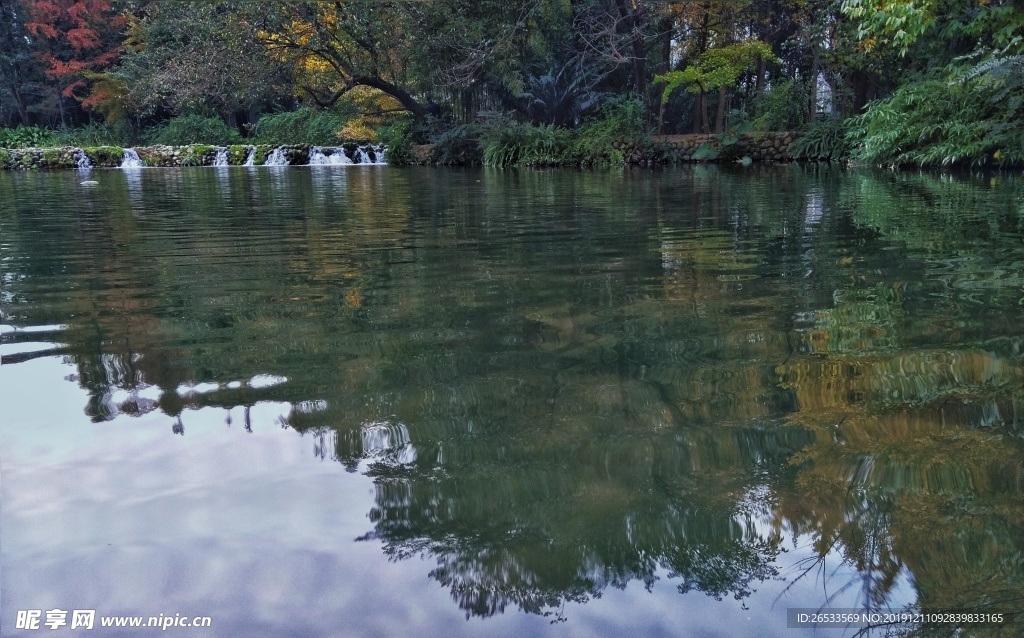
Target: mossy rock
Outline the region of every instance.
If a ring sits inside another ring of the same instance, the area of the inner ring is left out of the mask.
[[[256,151],[254,161],[256,165],[262,165],[265,163],[267,156],[271,154],[276,147],[269,145],[259,145],[255,147]]]
[[[104,167],[115,167],[120,166],[124,155],[124,148],[117,146],[102,146],[98,147],[91,147],[82,149],[93,162],[95,166]]]
[[[229,165],[243,165],[248,155],[249,151],[251,147],[240,145],[233,145],[228,147],[228,161]]]
[[[694,161],[715,161],[719,159],[720,155],[719,150],[710,142],[706,142],[700,145],[692,154],[691,159]]]

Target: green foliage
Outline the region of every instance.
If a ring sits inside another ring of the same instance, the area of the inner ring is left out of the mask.
[[[228,148],[228,163],[231,165],[242,165],[246,159],[247,159],[250,147],[239,145],[233,145]]]
[[[644,122],[644,105],[635,96],[631,95],[610,100],[602,106],[600,117],[579,128],[575,133],[575,138],[568,151],[568,157],[575,163],[587,165],[621,164],[626,158],[625,151],[643,145],[649,138],[649,132]]]
[[[798,128],[806,122],[808,97],[805,85],[797,80],[787,80],[777,84],[761,96],[755,99],[753,106],[752,128],[756,130],[769,131],[791,130]]]
[[[442,133],[434,140],[433,158],[434,162],[440,165],[478,165],[482,163],[483,157],[483,151],[480,141],[484,132],[479,124],[463,124]]]
[[[54,132],[55,144],[62,146],[82,147],[91,146],[114,145],[133,145],[141,142],[139,132],[133,128],[123,119],[113,124],[108,123],[100,124],[90,124],[82,127],[61,129]]]
[[[567,130],[546,124],[536,125],[525,123],[511,123],[510,125],[495,129],[484,135],[483,165],[501,167],[521,165],[521,166],[540,166],[559,165],[566,162],[571,133]]]
[[[164,126],[150,135],[151,142],[164,145],[179,146],[200,143],[206,144],[225,145],[237,144],[243,141],[239,133],[226,125],[220,118],[207,117],[196,115],[186,115],[173,118]]]
[[[12,129],[10,128],[0,129],[0,148],[25,148],[51,146],[55,144],[54,132],[37,127],[32,127],[20,126]]]
[[[813,125],[800,137],[793,141],[788,149],[790,156],[796,159],[841,161],[848,159],[851,151],[851,145],[847,134],[850,123],[850,119],[834,118],[829,118]]]
[[[857,145],[853,152],[853,160],[867,164],[893,166],[983,165],[990,163],[1012,163],[1024,160],[1024,139],[1017,123],[1001,118],[993,87],[984,85],[976,80],[956,81],[924,80],[903,85],[889,97],[871,104],[867,111],[852,122],[850,134]]]
[[[708,92],[735,84],[743,73],[753,68],[758,58],[768,61],[778,61],[767,44],[756,40],[747,40],[721,47],[710,49],[701,54],[696,63],[681,71],[672,71],[654,77],[655,84],[665,84],[662,99],[667,101],[675,90],[681,87],[692,93]]]
[[[376,134],[377,140],[384,144],[387,150],[387,160],[390,165],[407,165],[413,162],[412,146],[415,141],[413,129],[413,120],[408,117],[402,117],[389,124],[377,129]]]
[[[934,0],[883,0],[879,2],[872,0],[843,0],[841,11],[857,24],[859,38],[867,43],[868,48],[877,48],[881,46],[891,46],[902,56],[906,54],[910,46],[928,30],[935,22],[938,3]]]
[[[262,117],[256,127],[256,139],[262,144],[278,145],[295,144],[308,144],[324,146],[336,146],[342,141],[338,133],[345,125],[351,115],[332,110],[323,110],[310,107],[303,107],[295,111],[279,113]]]

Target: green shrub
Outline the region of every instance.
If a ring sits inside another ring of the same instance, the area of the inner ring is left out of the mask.
[[[842,161],[849,158],[851,150],[851,145],[848,132],[851,120],[836,117],[827,119],[814,124],[803,134],[791,143],[787,150],[793,159]]]
[[[193,144],[210,144],[222,146],[241,143],[242,139],[238,131],[231,128],[218,118],[208,117],[197,115],[188,115],[172,118],[166,125],[150,134],[150,143],[175,146],[183,146]]]
[[[54,132],[55,141],[57,145],[81,148],[85,147],[109,145],[130,146],[141,144],[142,140],[139,132],[123,119],[115,124],[90,124],[82,127],[61,129]]]
[[[854,161],[871,165],[902,166],[983,165],[993,163],[1018,163],[1024,161],[1024,135],[1021,123],[1020,105],[1024,91],[1007,92],[1004,87],[981,78],[967,78],[959,80],[922,80],[904,85],[887,98],[871,103],[863,115],[854,118],[848,134],[855,144],[852,154]]]
[[[413,121],[409,117],[404,117],[376,130],[377,140],[384,144],[387,150],[387,162],[392,165],[407,165],[412,163],[413,159],[412,147],[414,143]]]
[[[649,138],[649,132],[644,123],[644,106],[636,96],[625,96],[610,100],[602,106],[599,118],[586,124],[575,131],[574,140],[567,152],[568,158],[573,162],[590,165],[619,164],[626,160],[625,151],[645,145]]]
[[[12,129],[6,128],[0,129],[0,148],[21,148],[55,146],[55,140],[53,132],[49,130],[36,127],[30,127],[20,126]]]
[[[9,168],[11,164],[12,160],[10,153],[6,150],[0,147],[0,170],[4,170]]]
[[[259,143],[277,146],[291,144],[305,144],[325,146],[337,146],[341,141],[338,133],[350,118],[349,114],[331,110],[321,110],[308,107],[303,107],[295,111],[263,116],[259,121],[255,129],[256,137]]]
[[[482,160],[484,165],[502,167],[519,165],[528,166],[544,166],[559,165],[567,161],[571,132],[548,124],[536,125],[525,123],[510,122],[498,128],[494,128],[484,133],[483,140],[484,147]]]
[[[796,129],[804,125],[807,118],[807,106],[809,98],[806,87],[803,83],[796,80],[787,80],[776,85],[753,101],[751,122],[753,130],[768,131],[776,131]]]
[[[434,141],[433,156],[433,161],[440,165],[478,165],[482,163],[483,157],[483,150],[481,144],[483,129],[479,124],[472,123],[457,126],[438,135]]]

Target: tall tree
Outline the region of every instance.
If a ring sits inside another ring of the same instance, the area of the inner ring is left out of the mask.
[[[258,40],[251,6],[238,3],[220,2],[186,3],[146,2],[137,5],[129,21],[124,53],[112,75],[126,86],[126,102],[129,110],[140,115],[148,115],[162,108],[175,112],[215,111],[230,123],[236,113],[253,108],[288,90],[280,88],[286,81],[280,64],[274,63]]]
[[[86,72],[102,71],[115,61],[120,50],[120,31],[124,24],[124,18],[113,10],[111,4],[105,0],[27,0],[28,16],[26,31],[36,40],[38,56],[43,65],[45,73],[54,83],[55,97],[59,107],[62,125],[68,124],[64,98],[84,99],[87,87]]]
[[[27,12],[20,0],[0,0],[0,85],[7,96],[21,124],[26,125],[30,124],[29,107],[34,98],[33,89],[38,90],[39,69],[37,62],[32,53],[31,43],[25,25],[25,16]]]

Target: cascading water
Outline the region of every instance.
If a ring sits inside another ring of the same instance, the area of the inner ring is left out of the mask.
[[[123,157],[120,167],[121,169],[130,168],[140,168],[145,165],[134,148],[124,148]]]
[[[79,170],[88,170],[94,167],[87,154],[82,150],[78,150],[75,154],[76,165]]]
[[[290,164],[287,157],[281,148],[274,148],[274,151],[268,155],[264,163],[264,166],[286,166]]]
[[[374,163],[366,151],[365,147],[358,147],[356,150],[356,163],[361,164],[372,164]]]
[[[314,166],[325,166],[348,165],[353,164],[353,161],[345,154],[344,149],[336,147],[327,149],[320,147],[312,147],[309,152],[309,165]]]
[[[377,162],[377,164],[385,165],[387,163],[386,158],[386,149],[384,145],[381,145],[373,147]]]
[[[229,166],[228,157],[228,149],[225,147],[218,147],[217,151],[212,163],[212,166],[219,167],[224,167]]]
[[[256,149],[254,148],[250,150],[248,155],[243,165],[244,166],[255,166]]]

